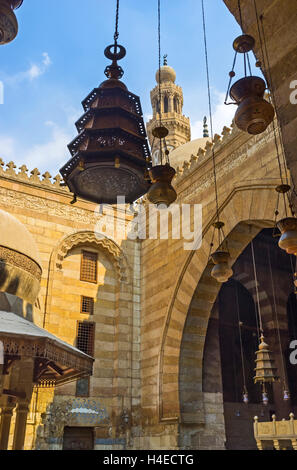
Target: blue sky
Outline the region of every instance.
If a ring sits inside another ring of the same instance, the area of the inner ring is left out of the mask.
[[[49,170],[53,176],[69,158],[67,145],[77,133],[73,123],[82,113],[81,102],[93,88],[104,80],[104,68],[109,62],[103,55],[105,46],[112,43],[114,28],[115,0],[24,0],[22,7],[16,12],[19,24],[19,33],[15,41],[0,48],[0,78],[4,84],[4,104],[0,106],[0,156],[6,163],[12,159],[18,166],[26,164],[30,170],[36,167],[42,172]],[[177,75],[177,83],[184,88],[184,113],[191,118],[193,138],[201,137],[202,133],[202,118],[208,111],[201,11],[201,0],[162,0],[162,54],[168,53],[168,64],[175,68]],[[155,84],[155,74],[158,67],[157,32],[157,0],[120,0],[120,43],[126,47],[128,56],[120,62],[125,71],[123,80],[131,91],[141,96],[144,115],[147,119],[151,112],[149,93]],[[205,0],[210,69],[215,127],[215,132],[220,132],[224,124],[229,125],[235,110],[233,106],[226,107],[222,103],[233,58],[232,41],[241,31],[222,0]]]

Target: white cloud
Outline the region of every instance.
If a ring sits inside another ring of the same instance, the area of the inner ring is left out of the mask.
[[[37,167],[42,171],[48,171],[52,172],[54,176],[65,161],[71,157],[68,151],[67,146],[74,137],[64,129],[62,129],[54,123],[48,122],[45,124],[51,128],[51,134],[47,142],[34,145],[26,150],[25,151],[22,156],[22,162],[26,164],[28,167],[33,168]]]
[[[44,51],[42,55],[43,59],[37,63],[32,63],[29,68],[25,71],[21,71],[16,74],[5,78],[6,83],[11,85],[18,84],[25,80],[33,81],[35,79],[39,77],[45,73],[52,63],[48,53]]]
[[[1,151],[0,156],[6,164],[7,163],[12,160],[18,167],[24,164],[31,170],[37,167],[41,172],[49,171],[54,177],[58,172],[59,168],[70,158],[70,155],[67,146],[73,138],[75,134],[72,134],[65,129],[61,128],[53,122],[47,120],[44,124],[50,128],[50,131],[48,140],[40,144],[36,144],[31,147],[25,148],[22,147],[22,142],[9,136],[0,135],[0,147]]]
[[[52,63],[51,59],[50,58],[48,53],[46,52],[45,52],[42,54],[44,59],[43,58],[43,63],[45,67],[47,67],[51,65]]]
[[[212,110],[213,118],[213,133],[221,134],[224,126],[230,127],[236,110],[236,107],[232,105],[228,106],[224,104],[225,94],[221,92],[215,90],[213,93],[214,101],[214,105]],[[192,139],[199,138],[203,136],[203,115],[200,120],[192,121],[191,127]],[[207,119],[209,131],[210,136],[210,126],[209,117],[207,113]]]
[[[8,136],[0,135],[0,146],[1,150],[0,157],[1,158],[3,159],[5,163],[7,163],[12,160],[14,160],[14,158],[16,154],[16,143],[14,139]]]

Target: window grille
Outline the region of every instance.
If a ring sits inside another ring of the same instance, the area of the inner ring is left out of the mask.
[[[93,356],[94,354],[94,347],[95,327],[95,323],[89,322],[78,322],[77,337],[77,348],[86,354]]]
[[[94,307],[94,299],[90,297],[84,296],[82,296],[81,299],[81,313],[90,314],[88,315],[93,315]]]
[[[85,251],[82,251],[80,280],[84,281],[91,282],[97,282],[97,253]]]

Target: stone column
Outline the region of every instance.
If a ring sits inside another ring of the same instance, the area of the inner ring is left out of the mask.
[[[25,438],[26,428],[27,417],[29,410],[29,403],[27,402],[19,402],[16,411],[16,417],[14,433],[13,446],[13,450],[23,450]]]
[[[15,423],[13,443],[13,450],[23,450],[25,439],[27,416],[29,411],[29,407],[31,400],[33,389],[33,381],[34,359],[31,357],[27,357],[22,359],[18,363],[18,367],[16,368],[15,373],[14,380],[18,377],[18,381],[15,389],[19,394],[23,394],[25,396],[17,399],[16,419]]]
[[[169,97],[169,112],[171,112],[171,113],[175,111],[174,108],[174,98],[173,94],[170,94]]]
[[[0,434],[0,450],[7,450],[8,446],[10,431],[11,420],[13,413],[13,412],[15,405],[13,402],[12,404],[8,404],[3,406],[1,412]]]

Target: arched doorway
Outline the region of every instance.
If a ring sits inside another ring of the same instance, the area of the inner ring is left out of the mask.
[[[297,317],[296,301],[292,299],[293,286],[291,261],[289,256],[278,247],[278,239],[273,237],[273,229],[263,229],[252,237],[255,253],[261,311],[266,341],[273,352],[280,381],[275,383],[269,392],[269,405],[263,406],[260,386],[253,384],[255,352],[258,348],[259,337],[255,313],[256,293],[250,242],[246,246],[233,265],[234,274],[232,280],[217,289],[210,275],[210,269],[208,265],[203,275],[203,283],[199,282],[188,311],[182,338],[179,363],[179,386],[181,419],[180,434],[180,446],[202,449],[256,449],[256,444],[253,438],[253,419],[256,414],[261,422],[269,420],[274,412],[278,419],[288,418],[289,413],[294,410],[295,379],[289,383],[292,400],[283,401],[284,379],[289,376],[288,351],[291,329],[287,314],[287,306],[294,309]],[[243,325],[241,329],[246,382],[249,394],[249,405],[242,403],[243,386],[243,376],[238,323],[238,311]],[[211,310],[211,317],[204,318],[203,311],[212,295],[216,291],[216,299]],[[205,320],[207,320],[207,330],[204,334]],[[238,295],[238,309],[235,303]],[[297,369],[291,372],[297,376]]]
[[[297,368],[289,364],[289,342],[297,334],[297,307],[296,296],[293,291],[291,258],[277,246],[277,239],[273,237],[272,229],[263,229],[253,241],[255,255],[261,311],[265,336],[274,356],[280,381],[268,387],[269,403],[265,407],[262,402],[261,388],[253,382],[255,363],[255,352],[258,348],[259,336],[256,302],[256,290],[250,243],[233,265],[234,277],[222,286],[210,318],[205,342],[203,364],[203,392],[209,398],[216,391],[222,394],[225,440],[225,449],[257,449],[253,434],[253,419],[256,414],[260,421],[269,421],[274,413],[278,419],[288,418],[289,413],[294,410],[296,399],[296,388]],[[289,387],[291,399],[285,402],[283,398],[284,389]],[[249,404],[243,404],[244,383],[249,396]],[[218,338],[215,351],[213,338],[216,334]]]

